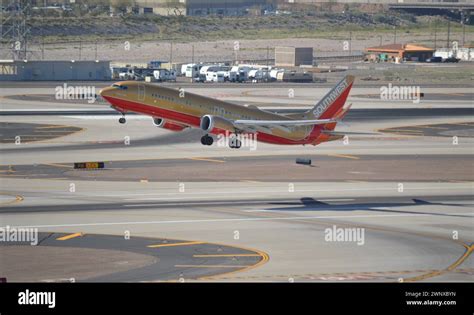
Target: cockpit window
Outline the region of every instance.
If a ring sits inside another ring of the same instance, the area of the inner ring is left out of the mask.
[[[113,84],[112,87],[124,90],[128,89],[128,87],[123,85]]]

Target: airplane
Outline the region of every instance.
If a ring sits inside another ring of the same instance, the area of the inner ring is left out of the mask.
[[[211,135],[230,135],[229,148],[240,148],[242,144],[237,135],[249,134],[254,135],[258,141],[275,144],[286,145],[314,145],[343,138],[346,133],[341,133],[334,131],[337,123],[342,120],[351,106],[343,108],[354,81],[354,76],[347,75],[340,81],[311,109],[302,113],[290,114],[278,114],[260,109],[255,106],[245,106],[186,92],[181,88],[177,90],[153,84],[133,81],[124,81],[115,83],[111,86],[102,89],[99,93],[113,108],[123,115],[118,121],[122,124],[126,122],[125,113],[133,112],[151,116],[155,125],[162,128],[177,132],[181,131],[187,128],[199,128],[206,133],[200,140],[203,145],[212,145],[214,140]]]

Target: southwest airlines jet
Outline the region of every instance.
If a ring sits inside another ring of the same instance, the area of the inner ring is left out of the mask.
[[[182,89],[177,90],[156,85],[133,81],[125,81],[116,83],[100,91],[100,95],[116,110],[121,113],[120,123],[126,123],[125,114],[129,112],[139,113],[151,116],[155,125],[159,127],[174,131],[180,131],[191,127],[200,128],[206,133],[201,139],[202,145],[212,145],[214,139],[209,135],[232,134],[229,144],[230,148],[241,148],[241,141],[234,135],[245,134],[252,134],[260,141],[275,144],[296,145],[317,144],[342,138],[345,135],[334,131],[336,125],[345,115],[351,106],[343,108],[354,81],[354,77],[349,75],[344,78],[334,87],[311,109],[303,113],[283,115],[265,111],[253,106],[243,106],[186,92]]]

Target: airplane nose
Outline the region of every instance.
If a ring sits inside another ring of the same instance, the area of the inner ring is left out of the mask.
[[[104,96],[108,96],[108,92],[112,89],[109,87],[105,87],[107,88],[104,88],[99,91],[99,95],[103,97]]]

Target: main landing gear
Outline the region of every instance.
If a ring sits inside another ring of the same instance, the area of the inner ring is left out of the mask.
[[[229,140],[229,147],[232,148],[238,149],[240,148],[242,144],[240,140],[235,137],[231,137]]]
[[[212,137],[206,134],[207,135],[204,135],[201,139],[201,143],[204,145],[208,145],[208,146],[212,145],[214,140],[213,139]]]
[[[229,140],[229,147],[232,148],[238,149],[241,148],[242,144],[240,140],[235,137],[231,137]],[[209,146],[213,144],[214,140],[212,137],[206,134],[202,137],[201,138],[201,142],[203,145],[207,145]]]

